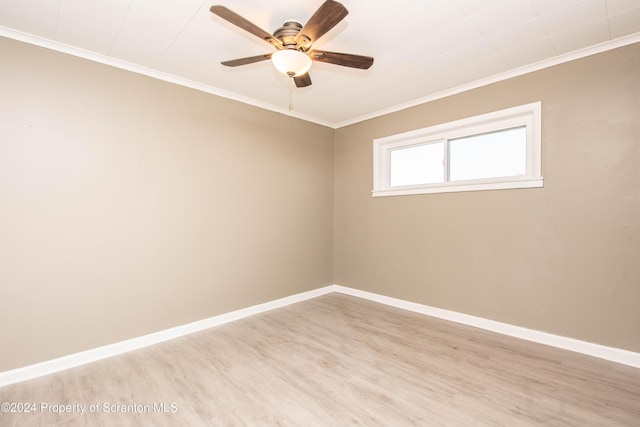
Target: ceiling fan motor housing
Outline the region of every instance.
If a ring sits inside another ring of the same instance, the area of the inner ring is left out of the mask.
[[[299,41],[296,43],[296,38],[303,27],[301,23],[295,20],[287,20],[284,24],[273,33],[274,37],[281,41],[285,49],[292,49],[299,50],[306,52],[312,44],[309,37],[302,35]]]

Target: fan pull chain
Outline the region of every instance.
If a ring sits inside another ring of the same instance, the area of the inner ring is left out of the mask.
[[[293,84],[294,82],[293,75],[290,75],[289,90],[289,102],[288,107],[289,111],[292,111],[293,107]]]

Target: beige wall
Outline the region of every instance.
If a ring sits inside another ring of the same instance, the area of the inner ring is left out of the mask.
[[[0,372],[134,337],[312,289],[332,284],[333,158],[333,130],[110,67],[0,38],[0,308]]]
[[[336,132],[334,283],[534,329],[640,352],[640,44],[636,44],[453,96],[393,114],[343,128]],[[526,103],[542,100],[544,188],[372,198],[372,139]]]
[[[482,317],[640,352],[640,124],[640,46],[630,46],[489,86],[334,131],[330,129],[116,69],[0,38],[0,248],[0,372],[153,332],[277,298],[335,283]],[[543,101],[543,173],[546,187],[535,189],[372,198],[372,139],[538,100]]]

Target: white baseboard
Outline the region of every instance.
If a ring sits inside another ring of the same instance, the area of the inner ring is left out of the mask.
[[[292,304],[335,292],[353,296],[402,309],[499,333],[505,335],[580,353],[634,367],[640,368],[640,353],[633,352],[560,336],[447,310],[338,285],[331,285],[275,300],[176,327],[70,355],[8,371],[0,372],[0,387],[51,374],[97,361],[221,325]]]
[[[142,348],[213,327],[221,325],[292,304],[310,299],[333,292],[333,285],[271,301],[176,327],[96,348],[8,371],[0,372],[0,387],[51,374]]]
[[[369,300],[402,309],[423,314],[442,319],[479,328],[522,339],[579,353],[634,367],[640,369],[640,354],[626,350],[601,345],[530,329],[499,322],[465,314],[398,299],[338,285],[333,285],[332,291]]]

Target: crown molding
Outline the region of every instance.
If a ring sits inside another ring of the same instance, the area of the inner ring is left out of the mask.
[[[640,42],[640,33],[634,33],[634,34],[619,38],[582,49],[564,54],[505,72],[481,79],[423,97],[417,98],[413,100],[363,115],[341,122],[333,124],[336,129],[410,108],[477,88],[523,75],[568,62],[611,50]]]
[[[636,43],[640,41],[640,33],[636,33],[558,56],[452,88],[359,116],[340,122],[332,122],[263,102],[214,87],[182,78],[166,73],[100,54],[5,27],[0,26],[0,36],[56,51],[143,75],[249,105],[334,129],[337,129],[385,115],[390,114],[470,90],[575,60]]]
[[[0,25],[0,36],[55,51],[139,74],[196,90],[270,111],[335,129],[334,124],[315,117],[270,104],[204,84],[146,67],[72,46],[8,28]]]

